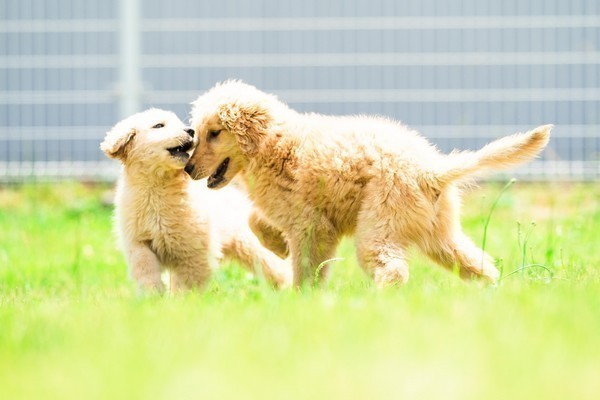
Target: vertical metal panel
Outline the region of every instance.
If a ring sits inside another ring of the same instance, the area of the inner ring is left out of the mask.
[[[120,5],[119,26],[120,30],[119,35],[120,52],[119,73],[120,80],[119,84],[120,106],[120,111],[121,117],[125,117],[141,110],[141,91],[142,87],[141,78],[140,58],[141,54],[140,38],[141,34],[140,28],[140,0],[120,0]]]

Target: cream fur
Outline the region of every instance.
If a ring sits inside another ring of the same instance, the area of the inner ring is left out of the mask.
[[[252,233],[247,222],[250,216],[251,206],[245,195],[234,188],[222,193],[208,190],[204,182],[192,182],[183,169],[190,156],[186,153],[170,154],[167,149],[186,143],[194,144],[183,123],[172,113],[155,108],[132,116],[120,122],[108,133],[101,147],[108,156],[120,159],[123,165],[122,173],[117,186],[116,203],[116,224],[122,246],[127,259],[132,277],[141,289],[161,292],[165,289],[161,277],[161,272],[166,269],[170,271],[172,289],[177,290],[202,287],[211,275],[211,269],[214,263],[226,258],[234,259],[253,272],[256,266],[260,268],[264,276],[276,286],[283,287],[291,285],[291,269],[285,262],[263,247]],[[264,222],[254,217],[261,227],[269,227]],[[164,128],[151,128],[159,123],[164,124]]]
[[[238,81],[228,81],[203,94],[193,103],[192,125],[198,133],[199,144],[186,169],[195,180],[209,176],[209,182],[213,188],[223,187],[238,174],[248,187],[250,197],[269,222],[284,233],[289,242],[296,285],[300,285],[308,278],[313,279],[317,265],[332,257],[342,235],[355,234],[358,259],[363,269],[381,286],[407,282],[409,275],[406,253],[407,246],[415,245],[436,262],[448,269],[457,268],[463,278],[479,277],[494,283],[499,275],[490,256],[484,253],[462,231],[459,218],[460,204],[460,182],[481,171],[515,166],[536,156],[548,142],[551,126],[543,126],[529,132],[500,139],[476,152],[442,154],[417,132],[397,122],[380,117],[362,116],[339,117],[297,113],[271,95]],[[215,171],[225,158],[230,158],[228,171],[216,180]]]

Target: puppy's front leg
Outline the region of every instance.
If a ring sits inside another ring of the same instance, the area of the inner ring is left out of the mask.
[[[304,284],[306,280],[312,284],[313,282],[320,283],[328,274],[329,268],[328,264],[320,265],[325,261],[332,258],[335,252],[336,247],[339,241],[339,237],[333,229],[315,229],[314,225],[291,236],[290,243],[294,277],[294,286],[299,288]]]
[[[201,290],[209,279],[211,274],[211,270],[208,256],[205,250],[197,250],[196,255],[189,258],[180,260],[171,270],[171,292],[173,293],[182,292],[188,290]]]
[[[149,247],[146,243],[136,241],[128,243],[126,251],[131,277],[136,283],[139,290],[162,293],[165,289],[164,285],[161,279],[161,265],[156,255]]]
[[[281,231],[280,231],[268,223],[260,214],[257,210],[253,210],[250,215],[248,223],[253,233],[259,240],[262,245],[283,259],[287,258],[289,254],[288,244]]]

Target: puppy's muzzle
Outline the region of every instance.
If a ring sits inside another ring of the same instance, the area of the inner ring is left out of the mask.
[[[192,148],[194,144],[193,140],[190,140],[178,146],[166,149],[170,152],[170,154],[174,156],[181,155],[185,153],[187,156],[187,152]]]
[[[195,168],[194,167],[192,164],[187,164],[184,169],[187,174],[191,176]]]

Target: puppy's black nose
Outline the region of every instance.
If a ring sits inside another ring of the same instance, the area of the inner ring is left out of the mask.
[[[195,133],[193,129],[189,128],[191,129],[186,129],[185,131],[192,137],[194,137]]]
[[[194,169],[194,166],[190,164],[187,164],[184,169],[187,174],[190,176]]]

